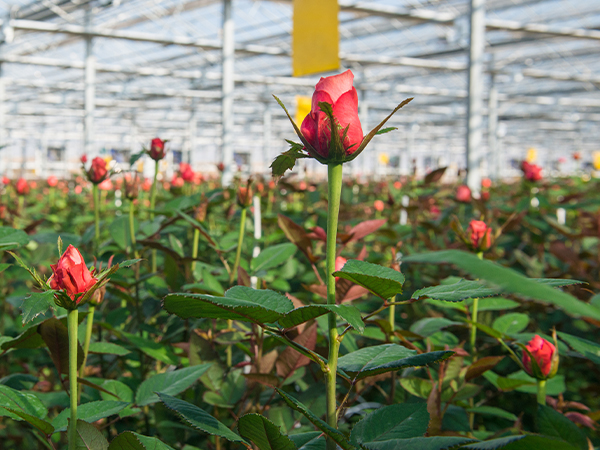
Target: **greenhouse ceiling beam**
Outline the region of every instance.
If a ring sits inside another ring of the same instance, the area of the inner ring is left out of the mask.
[[[177,37],[157,36],[151,33],[133,31],[93,29],[87,30],[83,26],[73,25],[63,25],[41,22],[22,20],[10,20],[5,26],[14,30],[66,34],[84,37],[91,37],[110,38],[153,43],[164,45],[175,45],[187,47],[201,48],[207,50],[222,50],[221,42],[205,39],[196,39],[184,37]],[[451,61],[439,61],[407,57],[367,56],[341,52],[340,57],[341,61],[365,64],[373,64],[416,67],[440,70],[461,71],[466,70],[466,65]],[[290,52],[278,47],[249,44],[235,46],[235,53],[280,56],[291,56]],[[5,36],[9,33],[4,29]]]

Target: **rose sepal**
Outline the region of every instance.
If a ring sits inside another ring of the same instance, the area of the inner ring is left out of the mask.
[[[357,157],[366,147],[374,137],[375,135],[380,134],[380,131],[388,132],[393,130],[393,128],[382,130],[382,128],[387,122],[396,112],[409,103],[415,98],[413,97],[406,99],[399,104],[388,116],[375,127],[366,135],[364,137],[356,151],[346,157],[345,162],[351,161]]]
[[[119,263],[104,270],[98,274],[96,283],[84,293],[76,294],[74,300],[70,298],[66,291],[67,290],[55,290],[55,304],[68,310],[76,309],[84,304],[93,300],[95,292],[107,284],[110,279],[109,277],[119,269]],[[95,276],[94,271],[91,271],[92,275]],[[45,286],[49,286],[47,282]],[[44,289],[48,291],[52,289]]]

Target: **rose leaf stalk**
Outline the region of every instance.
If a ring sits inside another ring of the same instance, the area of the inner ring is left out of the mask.
[[[157,182],[157,178],[159,167],[159,162],[157,159],[155,162],[155,168],[153,182],[151,190],[150,207],[151,211],[150,212],[150,220],[153,221],[155,216],[154,212],[156,199]],[[157,268],[157,250],[152,248],[152,273],[156,272]]]
[[[337,230],[340,205],[342,182],[342,164],[330,163],[328,167],[328,208],[326,254],[326,269],[327,301],[328,305],[336,305],[335,277],[332,275],[335,270]],[[338,333],[335,313],[328,313],[329,354],[327,366],[328,370],[325,374],[326,384],[327,423],[337,430],[336,376],[337,372],[337,363],[340,343],[338,339]],[[327,439],[327,450],[335,450],[336,445],[333,440]]]

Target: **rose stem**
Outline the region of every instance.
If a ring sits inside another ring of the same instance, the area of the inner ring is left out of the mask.
[[[200,236],[199,230],[198,228],[194,228],[193,242],[192,253],[192,258],[194,259],[191,264],[191,267],[192,277],[194,277],[194,273],[196,266],[196,259],[198,255],[199,236]]]
[[[155,215],[154,211],[155,207],[157,184],[157,178],[159,167],[159,162],[158,159],[155,163],[155,168],[153,182],[151,190],[150,207],[150,220],[153,221]],[[153,273],[157,271],[157,250],[153,248],[152,253],[152,271]]]
[[[95,230],[95,252],[98,256],[99,243],[100,239],[100,201],[99,192],[97,184],[93,184],[93,192],[94,208]]]
[[[78,331],[78,311],[76,308],[68,312],[68,316],[69,354],[69,370],[70,392],[70,422],[68,428],[68,450],[76,450],[77,446],[77,430],[76,432],[77,420],[78,391],[77,374],[78,339],[77,335]]]
[[[538,404],[546,406],[546,380],[537,380],[537,400]]]
[[[90,303],[89,309],[89,313],[87,318],[86,327],[86,331],[83,350],[84,354],[82,365],[80,366],[79,373],[79,377],[83,379],[90,343],[93,326],[93,322],[95,310],[95,306]],[[78,401],[80,401],[82,389],[83,385],[79,385],[78,392]]]
[[[240,261],[245,228],[246,219],[247,211],[247,207],[243,207],[241,213],[239,235],[238,239],[238,243],[234,265],[230,274],[229,284],[232,285],[235,279]],[[231,368],[232,362],[232,352],[231,345],[229,345],[226,350],[227,362],[227,366]],[[232,329],[232,320],[230,319],[227,321],[228,329]]]
[[[340,204],[342,181],[342,165],[331,163],[328,167],[328,208],[326,254],[326,269],[327,301],[328,305],[336,305],[335,279],[332,274],[335,270],[336,246],[338,219]],[[336,378],[338,353],[340,344],[338,340],[338,333],[335,313],[328,313],[329,345],[329,351],[326,378],[327,423],[337,430]],[[331,439],[327,439],[327,450],[336,450],[336,443]]]

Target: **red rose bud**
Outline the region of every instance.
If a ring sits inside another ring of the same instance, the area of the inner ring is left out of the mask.
[[[354,74],[349,70],[341,74],[323,78],[318,82],[312,97],[311,110],[302,122],[301,131],[305,138],[318,154],[325,158],[329,157],[332,127],[329,118],[326,113],[321,110],[319,103],[324,102],[331,105],[336,128],[342,142],[343,150],[337,149],[339,153],[350,155],[357,150],[363,139],[363,133],[358,114],[358,99],[357,92],[353,85]],[[345,128],[348,127],[347,132],[344,139]]]
[[[579,161],[581,158],[581,153],[579,152],[574,152],[572,156],[575,161]]]
[[[492,186],[492,182],[490,178],[484,178],[481,180],[481,184],[483,188],[489,188]]]
[[[484,221],[472,220],[469,225],[467,230],[470,242],[474,249],[481,251],[489,249],[491,246],[491,228],[486,225]]]
[[[147,192],[149,192],[150,191],[152,186],[152,182],[149,178],[145,178],[142,184],[142,189]]]
[[[87,172],[88,178],[93,184],[98,184],[105,180],[108,173],[107,164],[105,160],[100,157],[95,157],[92,161],[91,169]]]
[[[555,375],[558,368],[558,354],[555,345],[537,335],[524,347],[530,352],[523,351],[522,358],[523,367],[528,374],[534,377],[543,379],[550,378]],[[536,370],[533,369],[529,352],[537,364],[540,373],[536,374]]]
[[[225,166],[223,162],[221,162],[217,164],[217,168],[219,172],[223,172],[225,170]]]
[[[5,186],[6,185],[10,184],[10,179],[8,177],[4,176],[2,178],[2,182]]]
[[[184,181],[191,182],[194,180],[195,174],[190,165],[191,164],[184,163],[180,163],[179,171],[181,176],[181,177]]]
[[[402,183],[399,181],[395,181],[393,185],[395,189],[400,190],[402,187]]]
[[[47,178],[47,182],[48,186],[53,187],[55,187],[58,183],[58,179],[57,177],[52,175]]]
[[[469,187],[465,185],[460,185],[457,189],[456,196],[456,200],[463,203],[469,203],[471,200],[471,191]]]
[[[237,202],[239,206],[243,208],[248,207],[251,205],[252,201],[252,194],[253,196],[252,189],[249,187],[239,187],[237,193]]]
[[[107,178],[100,183],[98,185],[98,189],[105,191],[113,191],[114,189],[113,184],[111,180]]]
[[[374,206],[375,210],[381,212],[384,210],[384,206],[385,206],[383,201],[379,200],[375,200],[374,202]]]
[[[87,154],[86,156],[85,154],[81,156],[80,160],[82,164],[86,164],[88,160]]]
[[[98,281],[92,275],[85,264],[84,260],[78,249],[71,245],[69,246],[60,258],[57,264],[51,266],[53,273],[47,282],[52,289],[64,291],[74,302],[79,303],[81,296],[76,300],[77,294],[85,294]]]
[[[16,190],[19,195],[25,195],[29,193],[30,187],[27,182],[24,178],[21,178],[17,181],[16,186]]]
[[[534,182],[539,181],[543,178],[541,173],[542,169],[541,167],[535,164],[531,164],[526,161],[522,161],[521,168],[523,172],[525,177],[528,181],[532,181]]]
[[[165,157],[165,145],[166,141],[164,141],[159,138],[154,138],[151,142],[149,153],[149,155],[153,160],[158,161]]]

